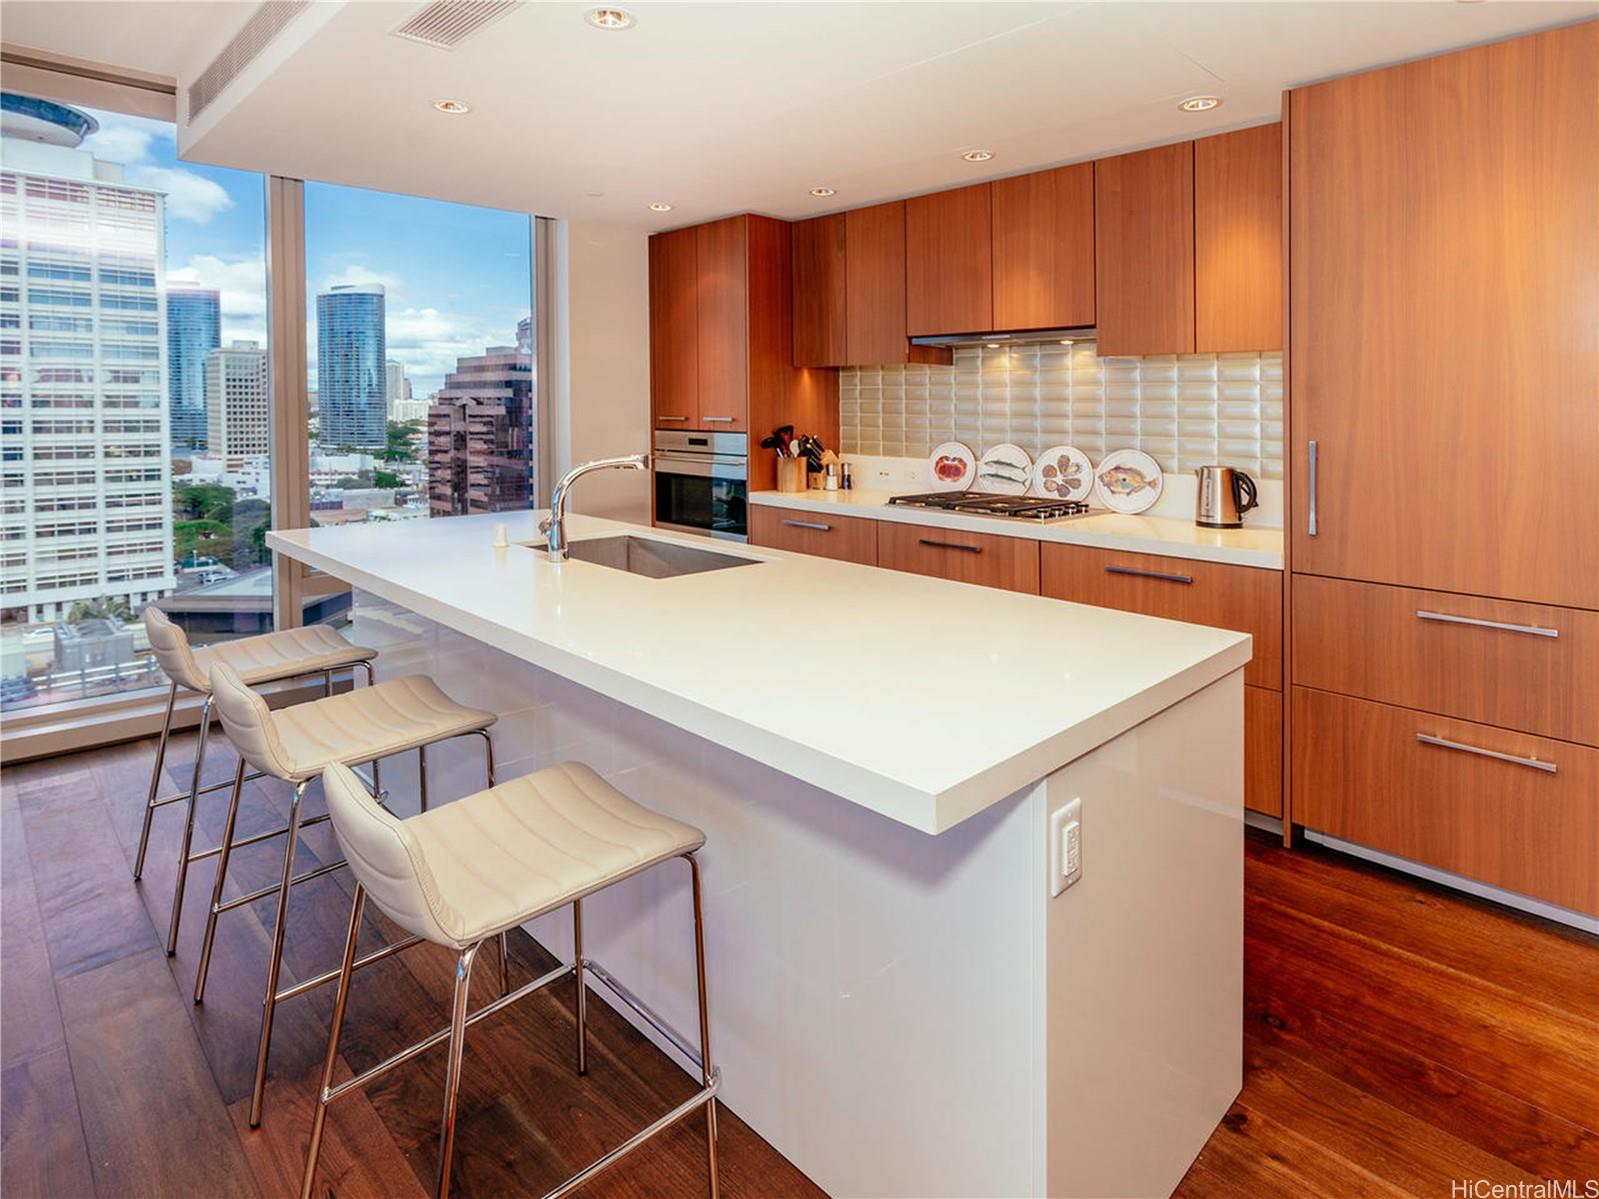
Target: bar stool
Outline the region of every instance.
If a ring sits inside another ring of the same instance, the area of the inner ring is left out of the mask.
[[[223,853],[223,845],[191,854],[192,841],[198,797],[228,785],[221,783],[199,787],[213,704],[209,670],[216,663],[229,664],[248,685],[255,686],[322,674],[326,693],[331,693],[333,671],[348,667],[364,667],[369,685],[373,680],[371,661],[378,651],[353,645],[328,626],[314,625],[225,642],[195,650],[190,647],[186,633],[153,604],[142,610],[147,636],[158,663],[171,682],[152,775],[133,874],[135,883],[142,877],[155,809],[169,804],[187,800],[166,949],[168,957],[175,953],[189,864]],[[188,792],[156,798],[177,697],[180,687],[203,697],[191,785]],[[254,836],[243,844],[250,844],[280,835],[283,829]]]
[[[224,730],[240,755],[196,982],[195,1003],[201,1002],[219,913],[276,893],[277,905],[265,991],[249,1125],[259,1127],[275,1006],[340,976],[334,969],[278,991],[288,898],[292,887],[345,866],[345,861],[332,862],[295,877],[293,870],[299,831],[310,822],[301,820],[303,800],[310,782],[331,764],[366,763],[413,749],[419,753],[422,802],[426,804],[426,746],[459,736],[477,735],[483,738],[488,782],[494,784],[493,746],[486,729],[496,721],[496,714],[456,704],[427,676],[408,676],[272,712],[229,664],[218,661],[211,671],[212,693]],[[246,763],[267,776],[294,784],[280,883],[223,904],[221,895]],[[417,943],[415,936],[374,951],[358,964],[364,966]],[[507,977],[501,942],[501,981]]]
[[[703,1105],[706,1111],[709,1194],[718,1196],[715,1104],[721,1078],[710,1057],[700,868],[695,853],[704,843],[704,833],[632,802],[583,764],[565,763],[526,775],[417,816],[399,820],[368,795],[355,775],[340,765],[329,765],[322,778],[335,833],[357,881],[301,1193],[310,1199],[328,1105],[442,1041],[448,1044],[436,1192],[439,1199],[448,1197],[466,1027],[561,978],[576,977],[577,1071],[586,1073],[586,975],[592,976],[676,1046],[701,1073],[702,1089],[546,1194],[546,1199],[567,1195],[647,1140]],[[675,856],[687,860],[691,877],[699,1008],[699,1051],[603,969],[582,955],[582,899]],[[368,895],[386,915],[418,938],[458,951],[450,1025],[336,1087],[332,1083],[364,904]],[[469,984],[475,956],[486,939],[570,903],[573,909],[574,959],[467,1015]]]

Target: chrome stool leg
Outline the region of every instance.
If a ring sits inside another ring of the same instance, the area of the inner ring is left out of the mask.
[[[175,954],[190,855],[207,739],[211,720],[213,698],[208,695],[202,706],[191,785],[187,798],[185,820],[180,846],[173,902],[165,953],[170,957]]]
[[[582,899],[573,901],[573,937],[574,943],[573,966],[576,985],[576,1054],[578,1075],[587,1074],[586,985],[585,980],[582,935]]]
[[[695,853],[685,855],[691,871],[693,911],[699,1008],[702,1079],[705,1086],[710,1088],[714,1076],[709,1035],[708,997],[706,976],[701,872]],[[717,1153],[716,1102],[713,1096],[705,1103],[707,1143],[707,1157],[710,1199],[719,1199],[719,1181]]]
[[[233,845],[233,838],[246,769],[246,761],[241,757],[236,771],[216,867],[211,899],[197,972],[193,1000],[195,1004],[201,1004],[203,1000],[227,870]]]
[[[146,858],[154,811],[157,806],[158,789],[173,718],[178,685],[174,681],[170,686],[149,789],[141,834],[133,872],[134,881],[140,881]]]
[[[458,1101],[464,1053],[464,1040],[471,972],[476,955],[483,943],[479,942],[461,951],[456,969],[451,1024],[449,1034],[446,1081],[440,1139],[436,1194],[438,1199],[448,1199],[449,1192]]]
[[[263,1103],[266,1071],[286,927],[286,909],[293,879],[293,867],[299,832],[301,806],[310,781],[302,781],[296,784],[289,817],[281,883],[278,891],[273,937],[263,1004],[256,1070],[253,1086],[249,1122],[251,1128],[259,1127]]]
[[[365,888],[358,883],[355,892],[330,1029],[329,1043],[316,1105],[300,1199],[312,1199],[312,1187],[331,1094],[332,1078],[337,1058],[338,1044],[347,1006],[365,897]]]
[[[429,797],[428,792],[428,770],[426,745],[418,746],[418,771],[419,811],[424,812],[428,810]]]

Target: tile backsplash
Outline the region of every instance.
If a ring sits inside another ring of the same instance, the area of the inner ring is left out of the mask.
[[[1280,480],[1283,474],[1282,356],[1278,351],[1101,359],[1092,340],[1067,346],[1056,343],[955,349],[953,366],[920,365],[845,369],[840,372],[841,449],[845,454],[922,457],[943,441],[962,441],[978,453],[1000,442],[1013,442],[1035,456],[1052,444],[1072,444],[1097,461],[1111,450],[1129,447],[1145,450],[1169,473],[1217,462],[1243,468],[1259,479]]]

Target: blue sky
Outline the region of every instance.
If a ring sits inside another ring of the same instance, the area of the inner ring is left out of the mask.
[[[459,356],[480,353],[486,345],[513,343],[516,323],[530,311],[530,224],[527,215],[309,182],[305,197],[310,367],[315,379],[315,292],[338,282],[381,282],[386,287],[388,354],[405,364],[417,397],[436,389]],[[167,123],[90,109],[102,128],[84,143],[101,158],[124,164],[128,181],[166,191],[168,281],[193,283],[222,291],[223,338],[265,340],[264,183],[261,175],[183,162],[177,158],[175,128]]]

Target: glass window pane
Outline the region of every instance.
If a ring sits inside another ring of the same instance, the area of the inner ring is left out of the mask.
[[[532,223],[529,215],[308,181],[304,196],[309,373],[311,518],[314,525],[404,520],[530,507],[535,456]],[[305,619],[338,623],[348,611],[349,593],[321,598]]]
[[[270,503],[265,384],[264,188],[260,175],[179,162],[173,124],[6,93],[0,153],[0,390],[5,414],[0,627],[0,704],[6,711],[89,699],[165,683],[150,657],[139,612],[156,601],[199,645],[272,628],[272,577],[263,541]]]

